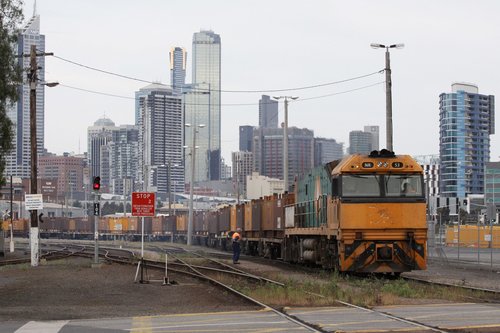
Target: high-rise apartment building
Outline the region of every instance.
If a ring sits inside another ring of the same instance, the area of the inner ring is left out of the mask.
[[[129,125],[121,125],[112,131],[112,136],[111,140],[108,144],[109,150],[109,180],[111,193],[123,195],[129,195],[133,190],[133,186],[136,181],[139,170],[139,129],[137,126]]]
[[[208,93],[209,101],[208,113],[209,112],[208,122],[206,123],[208,135],[209,180],[220,180],[221,146],[221,46],[221,41],[220,36],[212,31],[202,31],[193,34],[192,51],[192,83],[200,93]],[[202,84],[207,86],[206,90],[200,90]],[[193,123],[202,124],[200,120]],[[207,108],[203,105],[200,105],[201,108]]]
[[[7,115],[14,125],[13,128],[13,149],[6,157],[6,165],[5,174],[25,178],[31,177],[31,169],[30,165],[31,161],[30,128],[30,86],[28,80],[25,79],[23,84],[18,87],[19,97],[16,103],[7,109]],[[19,55],[29,55],[32,45],[36,46],[37,52],[45,52],[45,35],[40,34],[40,16],[35,14],[20,31],[15,51]],[[37,151],[40,155],[44,150],[44,92],[45,86],[40,84],[36,88],[36,111]],[[37,63],[39,67],[37,74],[39,82],[45,82],[45,61],[44,57],[37,57]],[[24,78],[29,71],[30,65],[30,58],[19,56],[19,63]]]
[[[440,135],[439,149],[440,159],[440,177],[439,181],[440,195],[446,197],[464,197],[468,194],[484,194],[484,175],[485,165],[490,159],[490,135],[495,133],[494,112],[494,96],[479,94],[477,85],[454,82],[451,93],[443,93],[439,95]]]
[[[343,149],[343,143],[339,143],[334,139],[318,138],[314,138],[314,166],[317,166],[325,164],[331,161],[338,160],[342,158],[344,154]]]
[[[270,99],[270,96],[263,95],[259,101],[259,127],[264,128],[278,128],[278,101]]]
[[[103,174],[108,173],[107,163],[101,161],[103,154],[102,150],[112,138],[112,133],[114,129],[116,129],[115,123],[110,119],[103,116],[94,123],[93,126],[89,126],[87,131],[88,153],[88,163],[90,171],[90,176],[92,179],[97,176],[101,177],[102,185],[109,185],[109,179]],[[102,167],[104,164],[104,170]]]
[[[492,218],[496,218],[496,214],[500,205],[500,162],[486,162],[485,170],[486,174],[484,180],[484,194],[485,204],[489,210],[488,215]],[[492,212],[492,207],[494,207]]]
[[[361,154],[369,154],[372,149],[372,133],[361,131],[351,131],[349,134],[349,153],[352,154],[358,153]]]
[[[172,47],[169,55],[170,57],[170,80],[173,92],[177,94],[181,93],[181,89],[185,84],[186,69],[187,53],[185,49],[180,47]]]
[[[163,196],[169,192],[181,192],[184,187],[183,146],[183,128],[182,97],[173,93],[171,89],[159,84],[152,84],[142,89],[139,95],[140,116],[138,121],[139,131],[139,159],[142,163],[139,167],[139,182],[143,182],[142,190],[156,191]]]
[[[282,179],[284,175],[283,168],[283,128],[256,128],[254,131],[253,152],[254,162],[254,170],[260,174],[268,177]],[[313,131],[306,129],[300,129],[296,127],[289,127],[288,132],[288,184],[293,185],[295,176],[312,168],[314,160],[314,135]]]

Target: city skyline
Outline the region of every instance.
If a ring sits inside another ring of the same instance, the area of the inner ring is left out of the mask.
[[[169,10],[173,15],[157,10],[151,14],[151,6],[163,6],[159,1],[149,1],[138,6],[130,2],[75,2],[70,5],[60,1],[37,1],[37,13],[41,15],[41,34],[46,35],[46,51],[68,60],[123,75],[169,84],[169,50],[175,46],[184,47],[190,55],[192,34],[205,27],[216,32],[225,41],[222,53],[222,90],[265,90],[307,86],[352,78],[376,72],[384,67],[384,51],[370,49],[369,43],[405,43],[405,49],[390,51],[393,80],[394,150],[398,153],[417,155],[439,154],[439,94],[455,82],[472,82],[480,87],[479,93],[497,95],[498,90],[490,70],[500,52],[488,41],[496,39],[500,30],[491,10],[485,11],[464,1],[455,2],[453,7],[427,1],[406,5],[393,1],[352,4],[319,1],[313,6],[292,2],[265,3],[266,13],[262,13],[255,4],[243,2],[236,4],[217,2],[211,5],[193,1],[183,4],[173,4]],[[60,81],[60,86],[46,91],[46,111],[45,140],[47,150],[59,154],[66,151],[80,153],[85,150],[86,128],[105,113],[119,125],[134,124],[134,92],[146,84],[107,75],[79,67],[54,57],[46,57],[46,81]],[[315,135],[347,143],[349,131],[366,124],[380,125],[380,148],[385,148],[385,91],[383,74],[375,74],[365,78],[321,88],[289,92],[301,98],[289,105],[289,125],[313,130]],[[274,93],[260,91],[256,93],[221,93],[222,123],[221,144],[223,158],[229,162],[232,151],[237,151],[239,125],[258,125],[258,101],[261,95]],[[143,10],[154,16],[131,26],[121,24],[129,17],[140,17]],[[493,134],[491,149],[492,162],[499,159],[500,146]],[[73,89],[68,86],[122,96],[129,99],[92,94]],[[32,14],[34,1],[25,1],[25,22]],[[463,47],[462,39],[474,38],[475,46],[473,51]],[[325,98],[307,99],[362,88],[367,88]],[[187,8],[196,3],[201,11],[192,13]],[[283,103],[279,103],[279,122],[283,121]],[[495,2],[485,2],[491,9],[500,8]],[[186,76],[190,76],[193,64],[188,62]],[[258,24],[249,28],[247,23],[254,19]],[[470,25],[464,26],[460,23],[466,17]],[[458,34],[462,38],[441,38]],[[278,7],[285,15],[276,15]],[[93,17],[92,25],[87,24],[89,17]],[[148,43],[149,38],[155,38],[155,43]],[[236,14],[230,17],[224,11]]]

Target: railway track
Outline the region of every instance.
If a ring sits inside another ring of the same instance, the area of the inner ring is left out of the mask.
[[[239,278],[251,280],[257,283],[272,283],[282,285],[281,283],[251,274],[201,253],[187,250],[181,247],[170,246],[166,247],[148,246],[149,250],[162,253],[166,253],[176,262],[169,262],[169,272],[188,275],[214,284],[252,303],[274,312],[280,316],[312,332],[326,332],[320,328],[314,325],[300,320],[280,310],[247,296],[230,286],[215,279],[213,274],[224,274]],[[48,260],[73,256],[94,257],[93,246],[89,245],[57,244],[51,244],[50,248],[44,250],[44,256]],[[340,305],[362,311],[373,313],[379,316],[411,325],[423,330],[435,332],[449,332],[439,328],[380,311],[337,300],[336,302]],[[136,254],[139,250],[131,250],[108,247],[100,247],[100,256],[112,262],[124,264],[136,264],[138,259]],[[498,291],[444,283],[437,283],[433,281],[405,277],[406,280],[411,280],[422,283],[442,285],[448,287],[464,288],[498,295]],[[204,265],[193,264],[182,258],[186,255],[203,260],[210,264]],[[164,270],[165,266],[163,262],[147,260],[148,267]],[[310,293],[318,297],[323,297],[322,295]],[[486,300],[480,299],[483,303]]]

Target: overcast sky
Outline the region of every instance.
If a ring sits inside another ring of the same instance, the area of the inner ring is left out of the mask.
[[[406,48],[391,51],[393,95],[394,152],[415,155],[439,154],[439,93],[451,91],[452,82],[466,82],[478,84],[480,94],[499,95],[500,59],[500,1],[427,0],[411,1],[368,1],[222,0],[201,1],[121,0],[37,0],[37,12],[41,17],[41,33],[46,36],[46,51],[75,62],[132,77],[169,84],[169,49],[174,46],[186,47],[188,54],[188,71],[185,82],[191,82],[192,34],[203,29],[210,29],[221,36],[222,54],[222,90],[261,90],[295,88],[338,81],[373,73],[384,68],[384,50],[370,48],[370,43],[394,44],[403,42]],[[118,125],[134,123],[134,92],[148,84],[94,72],[48,56],[46,63],[46,79],[70,86],[128,97],[120,98],[87,93],[62,86],[46,89],[45,146],[55,153],[87,151],[87,127],[105,114]],[[289,125],[312,129],[316,136],[333,138],[348,145],[349,131],[362,130],[364,125],[379,125],[381,148],[385,147],[385,87],[383,74],[375,74],[365,78],[319,88],[270,94],[300,96],[296,103],[289,103]],[[238,125],[258,125],[258,101],[262,93],[222,93],[222,155],[230,164],[230,153],[238,149]],[[498,135],[492,135],[491,160],[499,160],[500,150]],[[33,0],[25,0],[25,15],[28,19],[33,13]],[[283,105],[280,101],[280,123],[283,119]],[[328,97],[308,99],[333,94]]]

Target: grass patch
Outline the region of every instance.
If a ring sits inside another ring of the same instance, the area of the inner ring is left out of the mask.
[[[311,307],[318,306],[337,306],[342,301],[365,307],[370,307],[384,305],[409,304],[429,303],[429,301],[442,301],[459,302],[483,299],[487,298],[485,294],[481,292],[467,290],[459,288],[428,285],[402,279],[388,279],[370,276],[365,277],[340,276],[334,272],[326,276],[310,276],[306,279],[285,279],[274,276],[274,279],[285,283],[284,287],[266,283],[254,283],[221,275],[214,278],[229,284],[238,290],[266,304],[273,306],[307,306]]]

